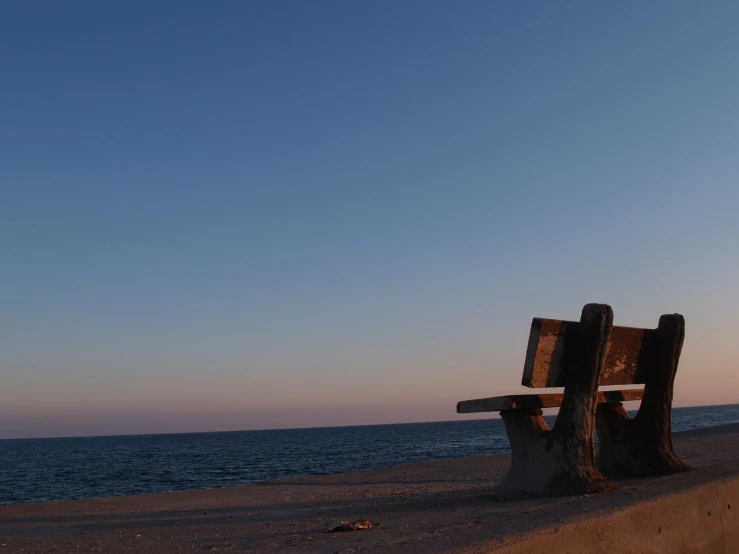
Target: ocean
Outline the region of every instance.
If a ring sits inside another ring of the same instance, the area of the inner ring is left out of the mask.
[[[275,478],[355,471],[399,464],[507,452],[510,446],[501,419],[484,419],[447,422],[259,431],[71,438],[0,440],[0,504],[9,504],[211,488],[257,483]],[[739,405],[727,405],[673,409],[673,432],[739,421]],[[554,416],[547,418],[552,425]]]

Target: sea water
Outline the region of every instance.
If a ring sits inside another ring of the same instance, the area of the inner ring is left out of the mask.
[[[406,463],[501,453],[509,450],[509,443],[501,419],[490,419],[427,423],[260,431],[43,439],[0,440],[0,504],[7,504],[221,487],[254,483],[277,478],[354,471]],[[739,405],[673,409],[673,431],[680,431],[739,421]]]

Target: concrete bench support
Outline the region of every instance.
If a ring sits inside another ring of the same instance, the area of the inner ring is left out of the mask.
[[[512,460],[509,472],[496,489],[496,494],[503,498],[544,495],[549,496],[579,494],[606,491],[611,486],[596,467],[594,452],[594,429],[597,400],[597,388],[607,352],[610,333],[613,326],[613,312],[609,305],[588,304],[583,309],[578,329],[576,354],[571,362],[565,375],[565,389],[561,407],[553,428],[549,430],[539,409],[512,410],[501,412],[512,447]]]
[[[600,447],[597,466],[606,474],[629,476],[661,475],[686,471],[691,468],[673,451],[671,433],[671,410],[674,382],[685,333],[685,322],[683,316],[675,314],[661,316],[656,333],[656,342],[652,370],[646,374],[644,395],[638,412],[633,421],[620,403],[606,403],[598,405],[596,419]]]

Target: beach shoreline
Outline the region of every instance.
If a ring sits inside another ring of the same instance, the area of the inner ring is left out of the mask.
[[[508,468],[509,454],[442,460],[338,474],[279,479],[258,484],[215,489],[0,506],[0,552],[177,552],[182,551],[257,552],[485,552],[497,548],[513,548],[534,537],[553,532],[564,541],[561,529],[587,525],[649,504],[676,503],[671,510],[687,505],[684,496],[698,493],[707,487],[731,486],[739,480],[739,423],[674,434],[675,448],[696,471],[667,477],[617,480],[613,492],[598,495],[499,502],[492,497],[493,488]],[[684,522],[673,529],[665,520],[649,544],[683,540],[689,526]],[[374,527],[369,530],[327,534],[328,523],[368,519]],[[735,516],[715,511],[702,518],[687,516],[689,522],[720,522],[726,531]],[[623,543],[618,551],[629,551]],[[739,497],[734,511],[739,513]]]

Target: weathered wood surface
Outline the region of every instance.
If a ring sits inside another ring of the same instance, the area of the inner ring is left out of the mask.
[[[463,401],[457,403],[457,413],[468,413],[489,412],[520,409],[559,407],[562,403],[564,393],[553,393],[549,394],[535,394],[511,395]],[[599,391],[597,395],[597,403],[611,403],[642,400],[644,389],[623,389],[619,390]]]
[[[565,385],[564,368],[569,366],[572,358],[576,356],[578,328],[581,324],[577,322],[538,318],[533,318],[526,355],[522,381],[522,385],[532,388],[561,387]],[[643,384],[646,378],[644,369],[652,363],[656,346],[656,330],[613,326],[611,333],[599,385],[614,385]]]

